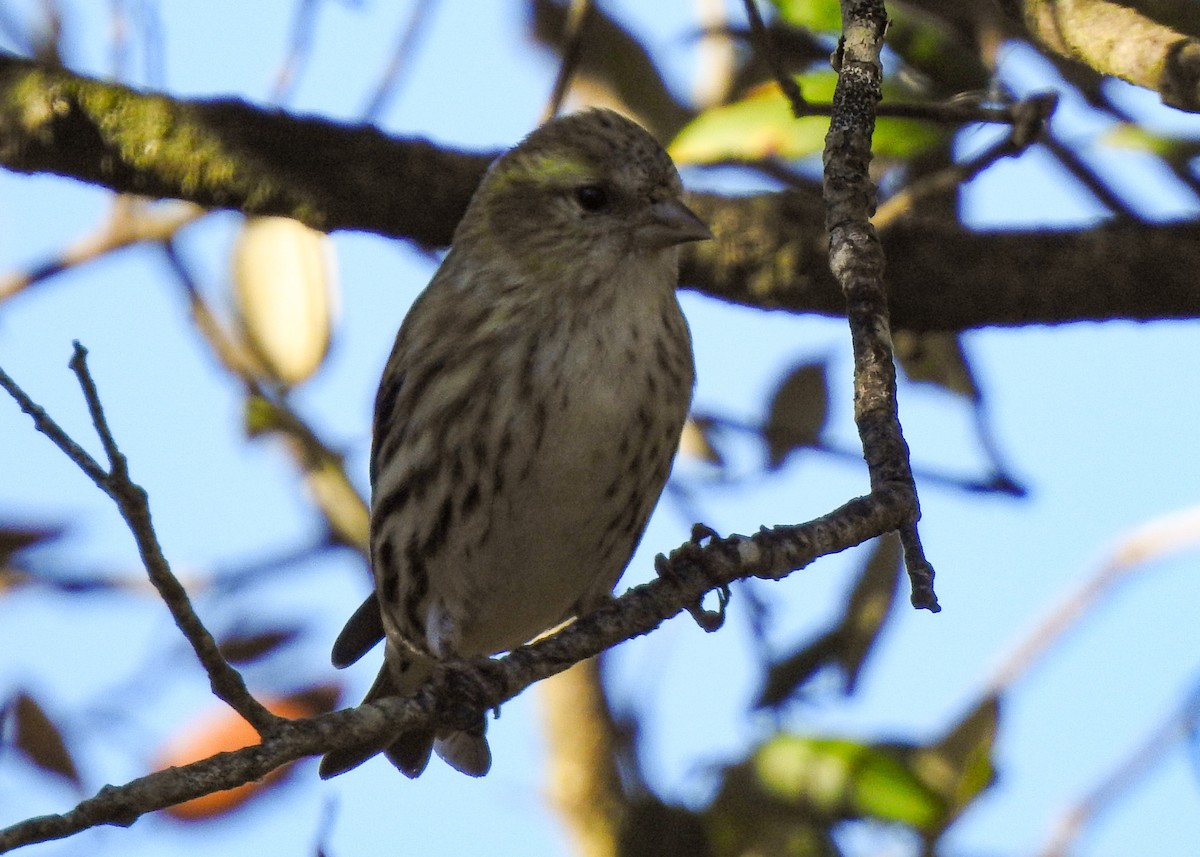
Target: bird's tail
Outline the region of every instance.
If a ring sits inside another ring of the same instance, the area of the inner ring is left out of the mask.
[[[485,736],[487,722],[481,714],[478,726],[470,730],[438,733],[432,728],[413,729],[402,732],[383,745],[376,743],[340,750],[331,751],[323,756],[319,768],[319,774],[322,779],[328,779],[353,769],[380,752],[407,777],[415,778],[423,772],[433,751],[456,770],[473,777],[481,777],[487,773],[491,764],[491,752]],[[397,688],[391,671],[386,662],[363,701],[367,704],[387,697],[412,693],[416,688]]]

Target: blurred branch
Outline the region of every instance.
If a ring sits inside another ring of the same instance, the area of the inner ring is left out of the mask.
[[[1135,6],[1102,0],[1014,0],[1031,35],[1045,48],[1064,57],[1080,62],[1103,74],[1112,75],[1158,93],[1165,104],[1192,112],[1200,111],[1200,42],[1148,17]]]
[[[1102,180],[1100,176],[1080,158],[1078,154],[1060,141],[1052,134],[1047,134],[1042,141],[1046,148],[1073,177],[1102,205],[1115,215],[1132,220],[1138,220],[1136,211]]]
[[[112,499],[132,532],[147,573],[208,675],[213,693],[251,723],[262,737],[271,734],[280,721],[250,695],[241,676],[222,656],[216,643],[195,612],[185,590],[173,573],[161,550],[151,519],[146,492],[130,480],[127,463],[108,427],[94,382],[86,365],[86,350],[76,341],[70,366],[77,377],[109,463],[107,470],[74,441],[0,368],[0,384],[33,420],[37,430],[44,434],[106,494]]]
[[[424,33],[436,0],[416,0],[409,18],[402,30],[386,66],[371,98],[363,113],[363,121],[371,123],[376,122],[398,90],[405,71],[411,67],[415,49]]]
[[[986,422],[977,416],[977,433],[992,465],[992,472],[984,477],[963,476],[913,466],[915,481],[975,494],[996,494],[1019,498],[1026,496],[1027,490],[1008,474],[1006,469],[998,465],[999,459],[994,443],[986,432]],[[715,427],[746,435],[759,442],[763,441],[763,426],[712,412],[692,412],[692,419],[702,419]],[[823,439],[803,449],[858,465],[862,464],[862,450],[833,445]],[[757,468],[745,474],[723,472],[717,479],[720,486],[735,485],[742,481],[759,480],[769,471],[765,468]],[[698,519],[696,515],[686,515],[691,520]]]
[[[53,172],[125,192],[190,200],[203,206],[293,217],[315,228],[364,230],[438,247],[446,245],[493,153],[465,153],[436,147],[422,140],[391,138],[368,126],[353,127],[256,108],[239,101],[178,101],[84,78],[0,54],[0,163],[19,172]],[[1190,273],[1200,268],[1200,224],[1109,223],[1080,229],[971,232],[952,224],[925,219],[893,225],[882,238],[888,261],[889,308],[894,327],[920,331],[1120,319],[1200,318],[1200,281]],[[683,283],[716,298],[752,306],[842,316],[846,304],[829,270],[821,200],[815,191],[797,190],[737,197],[691,192],[687,203],[711,225],[718,239],[689,247],[683,256]]]
[[[982,233],[922,217],[914,222],[893,222],[881,239],[887,259],[888,304],[894,328],[916,331],[956,331],[989,326],[1014,326],[1122,319],[1200,318],[1200,282],[1191,273],[1200,268],[1200,223],[1150,224],[1125,220],[1076,229],[1000,230]],[[717,240],[698,244],[683,255],[681,280],[685,286],[719,299],[756,307],[845,316],[845,303],[829,271],[819,198],[811,191],[795,190],[738,198],[702,193],[688,194],[688,205],[711,226]]]
[[[254,408],[257,401],[263,405],[262,427],[257,430],[276,432],[291,442],[288,447],[305,478],[316,505],[324,518],[330,534],[340,543],[352,547],[365,556],[369,516],[366,503],[348,477],[342,455],[329,447],[290,405],[285,391],[265,385],[261,379],[268,375],[252,351],[228,333],[202,296],[191,274],[172,241],[166,240],[163,245],[169,264],[186,293],[197,328],[222,366],[242,384],[248,398],[247,408]]]
[[[898,530],[912,589],[912,606],[936,612],[940,609],[933,587],[934,570],[925,557],[916,527],[920,512],[907,446],[898,417],[896,398],[896,370],[891,341],[888,305],[883,280],[884,252],[869,218],[875,209],[876,191],[868,172],[875,121],[875,107],[882,97],[882,67],[879,58],[888,19],[881,0],[843,0],[843,35],[837,60],[838,81],[833,100],[834,109],[823,152],[825,221],[829,236],[829,260],[831,269],[845,296],[854,357],[854,418],[860,434],[873,493],[891,485],[903,486],[912,503]]]
[[[508,701],[531,684],[557,674],[625,640],[651,632],[667,619],[700,603],[707,591],[724,590],[735,580],[753,577],[779,579],[823,556],[843,550],[898,527],[909,517],[913,496],[904,486],[890,485],[803,525],[764,528],[754,535],[689,541],[655,563],[662,576],[628,592],[555,634],[515,650],[502,658],[446,662],[416,695],[396,697],[323,716],[292,720],[253,714],[260,724],[261,743],[184,766],[168,768],[119,786],[107,786],[66,813],[31,818],[0,831],[0,853],[34,842],[62,838],[101,824],[128,826],[147,813],[254,780],[296,759],[335,750],[381,743],[385,735],[435,722],[459,730],[478,722],[479,713]],[[261,708],[243,688],[231,693],[224,679],[241,684],[240,676],[221,658],[211,637],[201,626],[153,540],[144,493],[125,478],[125,465],[107,430],[79,348],[75,360],[96,424],[112,460],[113,473],[105,472],[0,370],[0,382],[43,431],[117,502],[137,536],[156,584],[175,613],[189,612],[179,624],[191,641],[197,628],[202,639],[193,643],[213,677],[214,692],[234,697],[245,694],[239,712]]]
[[[1038,852],[1039,857],[1068,857],[1075,842],[1088,826],[1092,825],[1108,811],[1117,800],[1126,794],[1166,756],[1169,750],[1195,731],[1200,719],[1200,700],[1193,694],[1177,710],[1173,711],[1124,759],[1089,793],[1061,816],[1042,850]]]
[[[571,0],[563,36],[562,56],[552,91],[542,115],[542,121],[545,122],[554,117],[559,113],[577,67],[583,44],[583,36],[588,20],[594,9],[592,0]]]
[[[295,11],[286,53],[276,73],[271,89],[270,101],[274,104],[285,104],[295,86],[297,80],[311,54],[312,38],[320,0],[298,0]]]
[[[1021,118],[1014,122],[1012,131],[1008,137],[966,162],[950,166],[912,182],[879,206],[871,220],[875,228],[883,233],[896,218],[915,213],[918,203],[921,199],[946,193],[970,181],[1000,159],[1018,155],[1043,137],[1046,124],[1056,108],[1058,99],[1053,93],[1034,96],[1014,106],[1023,108]]]
[[[788,101],[794,117],[798,119],[807,115],[807,103],[794,77],[788,74],[779,57],[770,31],[765,25],[757,4],[757,0],[744,0],[744,6],[749,20],[756,53],[766,64]]]
[[[649,53],[637,38],[602,8],[593,8],[587,17],[587,38],[580,44],[575,76],[577,90],[586,94],[588,103],[609,105],[634,116],[660,140],[670,140],[691,119],[693,112],[673,96]],[[530,28],[533,39],[550,48],[561,57],[569,47],[568,21],[571,11],[568,4],[554,0],[529,0]]]
[[[599,658],[592,658],[579,663],[539,685],[548,756],[548,796],[576,841],[576,852],[584,857],[617,857],[622,823],[627,811],[626,800],[616,762],[618,739],[616,726],[606,700],[601,679]]]
[[[1167,514],[1138,526],[1120,538],[1108,557],[1077,591],[1071,594],[1014,647],[986,684],[984,694],[1000,696],[1028,671],[1073,626],[1077,624],[1119,583],[1131,573],[1147,563],[1184,550],[1200,546],[1200,505]]]
[[[84,77],[0,53],[0,164],[19,172],[47,172],[73,177],[121,192],[189,200],[207,208],[237,208],[246,213],[288,216],[322,230],[350,228],[407,236],[427,245],[445,244],[492,155],[447,152],[418,139],[399,142],[368,126],[350,127],[338,123],[259,108],[235,99],[178,100]],[[397,186],[421,191],[414,196],[394,192]]]
[[[168,207],[151,208],[147,200],[122,195],[115,198],[104,223],[96,230],[72,243],[56,257],[36,264],[26,270],[0,277],[0,304],[31,287],[67,270],[99,259],[113,252],[142,242],[164,240],[206,213],[203,209],[189,205],[175,205]]]

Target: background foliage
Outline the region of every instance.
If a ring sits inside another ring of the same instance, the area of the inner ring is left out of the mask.
[[[496,770],[479,783],[437,769],[409,784],[380,762],[325,785],[308,763],[252,789],[147,818],[130,831],[100,830],[32,852],[366,853],[379,850],[537,854],[1067,853],[1184,852],[1200,832],[1193,757],[1197,595],[1193,553],[1197,524],[1195,322],[896,332],[906,374],[900,408],[923,492],[923,530],[946,611],[935,617],[906,610],[892,544],[825,560],[781,583],[735,587],[725,629],[709,636],[682,620],[516,700],[493,727]],[[291,225],[138,200],[53,176],[0,174],[0,364],[83,438],[87,417],[64,365],[73,337],[87,344],[115,432],[150,497],[164,546],[230,658],[275,712],[294,717],[358,699],[375,665],[340,675],[327,666],[328,643],[368,585],[360,545],[370,398],[397,322],[435,265],[435,250],[348,231],[328,239]],[[1040,298],[1107,287],[1086,265],[1106,242],[1128,255],[1167,236],[1171,267],[1191,281],[1196,119],[1157,101],[1195,108],[1154,45],[1188,46],[1200,27],[1191,8],[892,3],[885,104],[999,108],[1053,90],[1059,107],[1038,140],[1005,147],[1011,128],[904,117],[881,120],[875,146],[883,231],[907,229],[893,256],[948,230],[931,292],[976,275],[980,258],[956,252],[960,232],[996,248],[1015,227],[1061,248],[1052,265],[1011,252],[995,275],[1015,282],[1034,317]],[[227,94],[487,153],[512,143],[538,121],[560,66],[570,10],[557,3],[318,2],[171,4],[0,4],[4,50],[184,98]],[[0,692],[5,714],[0,790],[3,823],[66,808],[100,787],[252,737],[210,696],[203,676],[146,584],[120,520],[13,408],[0,408]],[[850,359],[842,320],[759,309],[775,302],[746,283],[739,304],[685,294],[700,364],[694,430],[627,582],[649,578],[654,554],[681,543],[696,520],[727,533],[816,516],[867,487],[850,419]],[[586,20],[568,104],[618,102],[669,143],[690,188],[726,194],[813,193],[826,120],[794,117],[751,41],[741,3],[598,3]],[[764,2],[776,52],[811,103],[828,101],[840,14],[832,2]],[[1117,31],[1143,62],[1118,69],[1085,36],[1113,8],[1144,16]],[[1170,273],[1150,264],[1128,290],[1152,295]],[[1175,319],[1200,313],[1193,290],[1176,293]]]

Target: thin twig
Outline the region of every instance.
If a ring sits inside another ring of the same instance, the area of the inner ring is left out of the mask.
[[[93,423],[111,465],[108,472],[77,443],[0,368],[0,384],[33,419],[37,429],[47,437],[114,501],[133,534],[146,571],[208,675],[213,692],[254,726],[261,736],[269,735],[282,720],[267,710],[250,695],[241,676],[222,656],[216,643],[197,615],[184,588],[171,570],[163,554],[153,527],[146,491],[129,479],[126,461],[109,429],[95,385],[86,363],[86,349],[76,341],[70,365],[81,385]]]
[[[0,385],[17,403],[23,412],[30,416],[33,420],[36,430],[45,435],[99,487],[103,490],[108,474],[90,454],[65,433],[49,415],[26,394],[0,366]]]
[[[999,494],[1023,498],[1028,491],[1011,477],[999,462],[999,457],[989,436],[980,440],[993,466],[993,472],[982,477],[960,476],[913,465],[915,481],[972,493]],[[710,412],[693,412],[693,418],[701,416],[715,427],[746,435],[761,443],[763,431],[763,425]],[[821,439],[814,444],[796,452],[809,451],[858,464],[862,462],[862,450],[842,447]],[[736,485],[741,481],[761,478],[766,470],[762,465],[752,471],[732,474],[725,472],[712,480],[723,486]],[[690,520],[701,520],[702,516],[691,515]],[[977,430],[983,431],[982,424]]]
[[[1067,596],[1042,619],[1010,651],[985,685],[984,694],[1001,695],[1010,691],[1013,684],[1026,674],[1072,628],[1079,624],[1114,588],[1148,563],[1184,550],[1194,549],[1200,541],[1200,506],[1193,506],[1155,518],[1136,527],[1121,537],[1106,560],[1078,588]]]
[[[73,353],[68,365],[77,378],[84,396],[93,425],[96,429],[109,462],[110,468],[104,485],[99,486],[108,493],[114,482],[125,481],[129,478],[127,460],[118,448],[107,423],[94,381],[86,364],[87,350],[76,340]]]
[[[551,94],[543,111],[542,121],[545,122],[557,115],[560,110],[579,62],[583,44],[583,35],[593,7],[593,0],[572,0],[567,16],[563,41],[562,57]]]
[[[417,0],[408,20],[403,28],[374,92],[363,113],[363,122],[376,122],[390,101],[399,90],[405,71],[411,67],[417,44],[424,31],[434,5],[434,0]]]
[[[757,7],[757,0],[744,0],[744,5],[750,22],[752,35],[756,51],[767,65],[788,101],[794,116],[798,118],[810,115],[809,106],[794,78],[787,73],[776,48],[770,31],[766,26]]]
[[[1018,105],[1014,105],[1014,126],[1010,135],[970,160],[960,164],[953,164],[906,187],[879,206],[871,222],[881,232],[899,218],[913,211],[921,197],[944,193],[970,181],[1002,158],[1018,155],[1042,137],[1042,133],[1057,104],[1057,98],[1052,95],[1035,95]]]
[[[14,297],[29,288],[65,271],[105,257],[117,251],[145,241],[162,240],[203,216],[206,212],[197,206],[179,203],[161,210],[147,211],[148,205],[146,200],[119,194],[114,200],[105,222],[92,233],[72,243],[57,256],[37,264],[24,271],[0,277],[0,302]]]
[[[271,89],[270,100],[272,104],[279,105],[286,103],[311,53],[312,36],[319,4],[318,0],[299,0],[294,17],[286,54],[277,71]]]
[[[1114,214],[1132,220],[1140,220],[1139,215],[1129,204],[1106,183],[1104,179],[1075,152],[1052,135],[1047,135],[1044,144],[1050,152],[1068,172],[1088,190],[1098,202]]]

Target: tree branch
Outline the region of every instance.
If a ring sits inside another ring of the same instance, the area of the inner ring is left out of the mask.
[[[93,423],[111,466],[106,470],[77,443],[0,368],[0,386],[14,398],[24,412],[32,417],[38,431],[44,434],[106,494],[114,501],[134,536],[139,553],[152,583],[168,607],[175,622],[191,646],[208,675],[213,693],[245,718],[263,737],[273,731],[281,721],[250,695],[240,674],[222,656],[214,639],[199,619],[184,588],[171,570],[161,550],[152,522],[145,490],[130,480],[126,461],[108,427],[94,382],[86,365],[86,350],[76,341],[70,365],[83,391]]]
[[[423,140],[391,138],[368,126],[353,127],[261,109],[239,101],[178,101],[80,77],[0,53],[0,164],[20,172],[52,172],[124,192],[190,200],[204,206],[294,217],[316,228],[362,230],[444,247],[493,153],[464,153],[439,148]],[[977,233],[927,219],[893,225],[881,239],[889,261],[888,298],[894,327],[919,331],[1124,319],[1200,318],[1200,281],[1189,274],[1200,267],[1200,226],[1117,222],[1087,229]],[[718,240],[697,243],[684,252],[683,281],[688,287],[723,300],[759,307],[844,317],[845,302],[829,271],[820,192],[816,188],[738,197],[691,193],[688,204],[711,225]]]
[[[414,697],[396,697],[315,718],[296,720],[258,718],[238,695],[245,692],[240,676],[222,659],[159,551],[145,503],[145,492],[125,479],[106,472],[0,369],[0,383],[44,432],[115,501],[136,537],[151,576],[210,673],[215,691],[259,727],[262,743],[184,766],[156,772],[119,786],[107,786],[66,813],[28,819],[0,831],[0,854],[30,843],[62,838],[98,825],[128,826],[146,813],[255,780],[277,768],[302,757],[374,743],[402,729],[435,722],[454,728],[470,728],[484,712],[516,696],[531,684],[558,673],[625,640],[651,632],[664,621],[700,603],[706,592],[725,589],[732,581],[753,577],[779,579],[823,556],[844,550],[899,527],[909,519],[914,497],[904,485],[885,485],[868,497],[853,499],[832,513],[804,524],[764,529],[755,535],[687,542],[659,561],[660,578],[635,588],[554,635],[518,649],[497,660],[485,658],[447,663]],[[114,473],[125,470],[106,425],[78,345],[74,362],[105,447],[114,458]]]
[[[350,228],[409,237],[423,244],[445,245],[492,155],[450,152],[421,140],[398,141],[367,125],[351,129],[338,123],[256,107],[236,99],[180,101],[84,77],[0,52],[0,163],[18,172],[47,172],[73,177],[121,192],[186,199],[209,208],[237,208],[246,213],[287,215],[321,230]],[[420,206],[397,190],[420,188]]]
[[[933,569],[924,556],[917,529],[920,510],[906,442],[898,419],[895,367],[887,298],[883,281],[884,253],[870,218],[875,209],[876,191],[869,174],[876,105],[882,98],[882,66],[879,58],[888,19],[881,0],[842,0],[843,35],[835,61],[838,73],[833,112],[824,148],[824,193],[831,269],[845,295],[854,356],[854,414],[870,475],[872,493],[892,484],[904,486],[913,502],[899,532],[912,589],[912,605],[936,612],[940,609],[933,588]]]
[[[1046,48],[1067,58],[1078,61],[1103,74],[1111,75],[1159,93],[1164,104],[1192,112],[1200,112],[1200,42],[1146,16],[1132,4],[1116,3],[1109,0],[1019,0],[1020,12],[1031,35]]]
[[[217,755],[187,766],[160,771],[119,786],[107,786],[66,813],[31,818],[0,831],[0,854],[28,844],[62,838],[99,825],[129,826],[144,814],[209,793],[250,782],[291,761],[329,751],[380,742],[384,736],[428,722],[468,726],[480,711],[491,709],[521,693],[530,684],[556,674],[623,641],[655,630],[661,623],[699,602],[707,592],[723,588],[735,580],[753,577],[780,579],[820,557],[848,549],[880,534],[896,530],[907,517],[911,496],[901,488],[889,487],[865,497],[853,499],[832,513],[804,524],[765,529],[750,537],[735,535],[701,545],[689,541],[668,556],[662,577],[632,589],[591,615],[578,620],[556,634],[516,650],[503,658],[448,662],[418,694],[406,698],[396,697],[314,718],[283,722],[258,745]]]

